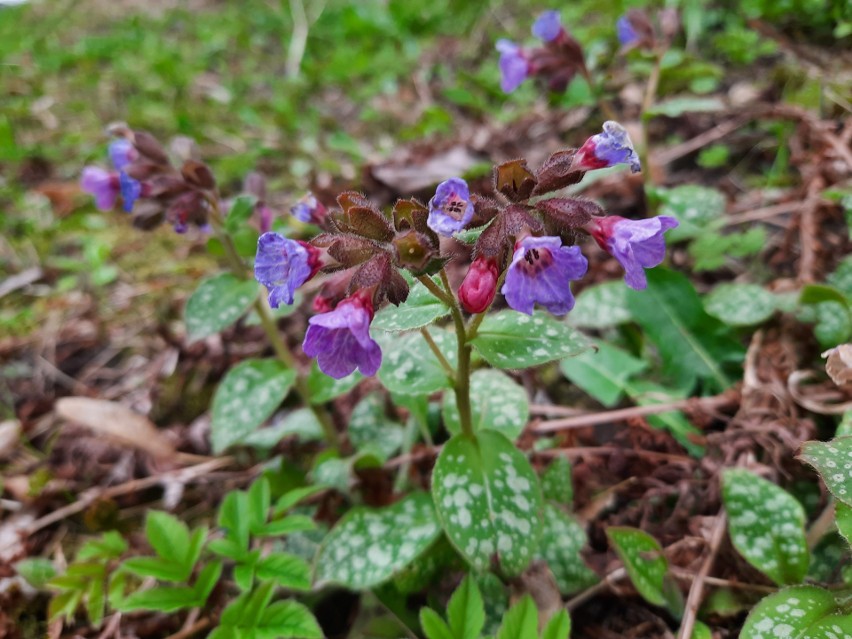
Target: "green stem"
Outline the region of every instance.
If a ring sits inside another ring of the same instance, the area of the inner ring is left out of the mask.
[[[278,359],[288,368],[296,372],[295,385],[297,393],[305,406],[311,410],[322,428],[329,447],[334,450],[338,450],[338,439],[335,427],[328,412],[322,407],[311,403],[309,390],[306,378],[300,374],[298,364],[279,333],[275,320],[266,301],[259,297],[254,301],[254,308],[259,318],[263,329]],[[236,276],[242,279],[247,278],[247,270],[245,264],[237,251],[232,239],[223,226],[217,200],[211,198],[210,202],[213,210],[210,222],[216,236],[222,244],[231,272]]]
[[[445,304],[451,307],[454,305],[455,301],[453,297],[447,293],[433,281],[431,277],[427,275],[419,275],[417,278],[432,294]]]
[[[659,83],[663,58],[665,51],[660,49],[656,54],[656,59],[647,83],[642,105],[640,120],[642,131],[642,141],[639,152],[646,202],[648,204],[647,194],[653,185],[652,174],[652,168],[650,160],[650,144],[648,127],[651,117],[649,112],[654,103]]]
[[[467,339],[467,334],[463,314],[452,292],[446,271],[442,268],[440,272],[440,276],[446,292],[447,302],[450,307],[451,314],[454,322],[458,344],[458,364],[454,386],[461,430],[465,436],[474,439],[474,434],[472,424],[470,399],[471,347]]]
[[[441,351],[428,331],[426,327],[421,327],[420,331],[430,349],[436,357],[451,381],[455,381],[456,373],[452,366]]]

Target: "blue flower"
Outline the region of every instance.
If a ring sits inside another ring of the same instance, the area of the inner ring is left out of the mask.
[[[298,201],[290,210],[293,216],[304,223],[317,224],[322,222],[327,212],[325,207],[320,203],[314,194],[309,192]]]
[[[132,143],[124,138],[119,138],[110,143],[108,152],[111,160],[116,170],[122,171],[135,160],[138,155]]]
[[[546,236],[540,237],[528,236],[516,243],[512,261],[507,271],[505,282],[501,290],[509,306],[515,310],[528,314],[532,314],[535,304],[539,304],[555,315],[563,315],[573,308],[575,301],[569,285],[570,281],[579,279],[587,272],[588,262],[577,246],[563,246],[560,238],[555,236]]]
[[[624,163],[630,166],[631,172],[636,173],[642,169],[639,157],[625,128],[617,122],[608,121],[603,124],[603,132],[590,137],[576,153],[573,162],[574,168],[581,170],[593,170]]]
[[[506,93],[510,93],[516,89],[527,77],[529,73],[529,64],[521,48],[517,45],[509,40],[502,39],[497,41],[496,48],[500,53],[499,66],[501,77],[501,89]]]
[[[311,317],[303,344],[303,351],[310,357],[316,357],[319,368],[324,373],[336,379],[340,379],[349,375],[357,368],[366,376],[375,375],[381,365],[382,357],[381,349],[376,341],[371,338],[369,329],[373,316],[372,300],[366,290],[362,289],[339,303],[334,310]]]
[[[618,216],[608,216],[593,220],[590,228],[592,236],[601,247],[616,258],[625,270],[625,281],[629,287],[638,290],[647,289],[647,278],[644,269],[658,266],[665,258],[665,245],[664,232],[678,226],[678,220],[669,216],[659,216],[642,220],[631,220]]]
[[[532,30],[533,35],[539,38],[545,42],[550,42],[556,39],[559,35],[562,29],[559,11],[551,10],[541,13],[533,25]]]
[[[427,220],[427,225],[438,234],[449,237],[455,233],[464,229],[474,215],[474,207],[470,200],[470,195],[467,183],[462,178],[451,178],[439,184],[434,195],[429,204],[429,214]]]
[[[120,190],[123,202],[123,209],[127,212],[131,212],[136,200],[142,195],[142,186],[140,182],[131,177],[126,172],[121,171],[119,175],[119,180]]]
[[[269,293],[269,303],[272,308],[277,308],[282,301],[288,305],[293,304],[295,291],[311,277],[314,270],[309,249],[310,245],[287,238],[275,232],[268,232],[259,236],[254,271],[256,280],[267,288]]]
[[[97,208],[103,211],[108,211],[113,209],[116,200],[119,194],[119,176],[115,174],[98,167],[90,166],[84,168],[81,177],[80,183],[82,190],[94,196]]]
[[[639,40],[639,35],[634,28],[627,15],[623,15],[618,20],[616,24],[617,37],[619,41],[624,47],[632,44]]]

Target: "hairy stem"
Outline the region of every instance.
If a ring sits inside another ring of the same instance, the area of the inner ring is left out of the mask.
[[[295,389],[303,403],[312,411],[323,430],[328,446],[334,450],[338,450],[338,439],[335,427],[328,412],[322,407],[311,403],[306,379],[300,372],[298,364],[279,333],[276,324],[269,307],[265,300],[259,297],[254,301],[254,308],[257,313],[264,331],[278,359],[288,368],[296,372],[295,383]],[[217,201],[210,199],[213,212],[210,222],[216,236],[222,244],[230,270],[236,276],[242,279],[247,277],[245,262],[240,258],[232,239],[223,226],[220,209]]]
[[[451,381],[455,381],[456,373],[452,366],[443,354],[426,327],[421,327],[420,331],[427,344],[434,354]]]
[[[467,334],[463,314],[452,292],[446,271],[442,268],[440,272],[440,277],[445,289],[445,293],[454,323],[458,345],[458,365],[454,383],[454,387],[462,434],[470,438],[474,438],[471,415],[470,392],[470,375],[471,347],[467,339]]]

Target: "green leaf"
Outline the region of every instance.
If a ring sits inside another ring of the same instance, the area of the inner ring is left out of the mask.
[[[666,373],[684,385],[693,385],[689,380],[704,379],[720,390],[730,386],[730,381],[723,369],[723,363],[741,360],[744,353],[741,345],[730,337],[725,326],[705,313],[698,296],[690,281],[684,275],[661,268],[647,271],[649,285],[646,291],[629,291],[628,301],[636,320],[661,353]]]
[[[545,504],[543,516],[543,531],[537,556],[545,561],[553,574],[560,593],[564,595],[569,595],[595,584],[598,580],[597,575],[587,567],[580,553],[587,543],[587,536],[582,525],[572,517],[565,514],[551,504]]]
[[[119,533],[115,531],[108,531],[98,539],[87,541],[79,550],[76,557],[77,561],[85,561],[97,558],[107,560],[119,558],[127,549],[127,543]]]
[[[554,360],[577,355],[591,347],[588,340],[578,332],[544,312],[538,311],[531,316],[511,310],[507,310],[486,316],[472,342],[475,348],[489,364],[498,368],[520,369],[539,365]]]
[[[571,464],[567,457],[560,456],[555,458],[549,465],[542,476],[541,485],[544,499],[567,506],[570,509],[573,505],[573,493],[572,470]]]
[[[218,526],[226,530],[226,537],[234,542],[235,548],[244,553],[248,551],[249,543],[249,513],[248,495],[244,492],[235,490],[226,494],[219,509],[217,520]],[[235,559],[238,557],[230,556]]]
[[[305,515],[292,514],[281,519],[274,520],[260,527],[252,533],[258,536],[281,536],[297,532],[309,531],[315,529],[316,525],[312,518]]]
[[[847,298],[852,298],[852,256],[846,256],[840,263],[833,273],[827,277],[827,283],[843,293]],[[847,196],[850,204],[852,204],[852,196]]]
[[[505,615],[501,626],[497,634],[497,639],[533,639],[537,637],[538,633],[538,612],[535,603],[530,595],[526,593]]]
[[[154,551],[163,559],[174,562],[184,569],[187,578],[193,565],[187,565],[191,550],[190,545],[190,534],[187,525],[168,513],[160,511],[149,511],[146,520],[146,536]]]
[[[39,589],[43,588],[49,580],[56,576],[56,570],[53,564],[49,559],[37,557],[23,559],[14,564],[15,571],[20,575],[33,587]]]
[[[443,317],[449,315],[450,310],[446,305],[428,291],[422,283],[414,282],[410,289],[409,295],[405,302],[397,306],[391,304],[377,312],[371,325],[374,328],[391,332],[406,331],[426,326]],[[439,278],[435,277],[433,279],[439,287],[441,286]]]
[[[541,639],[569,639],[571,628],[571,620],[567,610],[561,609],[553,615],[545,627],[541,635]]]
[[[193,588],[197,599],[201,604],[205,603],[219,580],[222,572],[223,566],[221,561],[211,561],[200,570]]]
[[[61,617],[67,620],[73,619],[75,613],[82,599],[83,594],[83,590],[69,590],[55,595],[51,600],[48,609],[48,620],[52,621]]]
[[[507,588],[497,576],[489,571],[475,575],[483,599],[485,614],[485,626],[482,633],[488,637],[494,637],[499,629],[503,618],[509,607],[509,594]]]
[[[542,499],[538,480],[527,459],[505,436],[495,431],[483,430],[477,434],[476,441],[459,434],[445,444],[437,460],[432,477],[432,493],[437,511],[449,540],[476,570],[485,570],[490,566],[492,557],[496,555],[503,570],[510,574],[520,573],[533,558],[540,536]]]
[[[471,575],[467,575],[454,592],[447,606],[447,616],[450,628],[455,639],[478,639],[485,623],[485,615],[482,597],[475,581]]]
[[[161,580],[176,582],[182,582],[186,580],[188,574],[183,565],[172,560],[168,560],[157,557],[131,557],[121,564],[122,569],[141,577],[152,577]]]
[[[799,459],[813,467],[819,474],[834,497],[848,506],[852,506],[852,436],[841,436],[826,442],[813,441],[805,442],[802,447]]]
[[[725,195],[717,189],[693,184],[687,184],[668,189],[655,189],[655,194],[662,200],[657,215],[667,215],[676,218],[679,223],[678,227],[667,232],[668,241],[675,242],[699,236],[707,229],[715,227],[721,220],[725,213]]]
[[[760,286],[753,284],[726,283],[718,286],[704,299],[704,307],[708,314],[731,326],[749,326],[761,323],[770,318],[778,308],[778,301],[773,294]]]
[[[798,500],[778,486],[744,469],[728,469],[723,472],[722,485],[723,500],[729,517],[729,533],[735,548],[749,563],[780,585],[800,583],[806,575],[809,562],[809,554],[805,537],[805,513]]]
[[[382,460],[386,460],[399,450],[403,443],[405,432],[402,425],[388,417],[385,408],[385,403],[381,395],[377,393],[372,393],[361,400],[355,407],[351,415],[348,430],[350,440],[357,451],[375,452]]]
[[[248,509],[249,531],[254,534],[264,526],[267,520],[271,501],[269,481],[267,477],[261,477],[254,482],[249,488],[247,492],[248,500]]]
[[[324,434],[322,426],[313,411],[309,408],[300,408],[289,413],[279,421],[277,419],[272,426],[260,429],[245,439],[245,443],[255,442],[255,437],[267,431],[275,431],[274,435],[270,435],[271,442],[269,448],[285,437],[293,435],[302,443],[314,441],[320,441],[324,439]],[[323,403],[313,401],[315,397],[311,396],[311,404]],[[327,379],[335,380],[326,376]]]
[[[814,334],[820,344],[824,348],[830,348],[849,340],[852,335],[852,319],[848,307],[837,302],[829,301],[813,305],[816,313],[816,325],[814,329]]]
[[[234,201],[225,219],[225,228],[228,233],[234,233],[239,230],[254,213],[255,206],[257,199],[251,195],[239,195]]]
[[[742,232],[727,232],[723,234],[718,231],[709,228],[702,231],[691,243],[688,248],[688,252],[694,263],[693,269],[695,272],[712,271],[721,268],[733,258],[742,258],[757,254],[766,246],[767,236],[765,228],[757,226]]]
[[[649,602],[658,606],[665,606],[667,602],[664,592],[664,581],[668,568],[668,564],[661,547],[654,538],[640,530],[626,527],[608,527],[606,532],[611,544],[622,561],[632,582],[639,594]]]
[[[635,358],[625,351],[602,341],[595,343],[596,348],[569,359],[560,362],[560,369],[566,377],[606,407],[611,407],[618,403],[628,388],[628,380],[634,375],[647,369],[648,365],[646,361]]]
[[[94,627],[98,627],[103,619],[106,601],[105,594],[105,574],[103,578],[94,579],[90,581],[86,590],[86,612],[91,623]]]
[[[286,396],[295,380],[295,372],[286,368],[276,359],[250,359],[242,362],[231,369],[222,381],[216,391],[212,406],[211,440],[214,452],[219,453],[232,445],[241,441],[255,430],[270,417]]]
[[[696,620],[694,624],[691,639],[713,639],[713,635],[711,629],[705,624],[700,621]]]
[[[280,552],[274,552],[257,561],[256,574],[259,579],[266,580],[271,580],[279,586],[292,590],[310,590],[310,567],[306,561],[301,558],[291,554]]]
[[[240,611],[240,625],[253,628],[260,624],[263,614],[272,599],[274,594],[275,586],[272,582],[262,582],[249,595]]]
[[[253,280],[242,280],[227,272],[204,280],[186,301],[185,318],[189,341],[193,342],[216,333],[228,327],[244,315],[257,296],[259,290],[257,282]]]
[[[324,635],[315,617],[307,607],[295,600],[275,601],[266,608],[258,625],[255,630],[257,639],[277,639],[281,637],[299,639],[322,639]]]
[[[435,611],[427,607],[420,608],[420,623],[423,631],[428,639],[456,639],[446,623]]]
[[[363,379],[363,375],[357,371],[341,379],[335,379],[321,372],[318,367],[316,361],[314,361],[307,379],[310,401],[313,405],[323,404],[333,399],[346,393],[353,388]]]
[[[450,381],[446,373],[420,333],[416,332],[399,336],[387,336],[380,341],[384,354],[383,361],[378,376],[387,389],[394,393],[413,395],[427,395],[450,386]],[[455,337],[444,329],[431,329],[430,333],[434,341],[452,367],[457,366],[457,350]]]
[[[848,301],[846,295],[838,289],[831,286],[820,284],[808,284],[802,290],[799,297],[799,304],[816,304],[824,302],[836,302],[843,306],[848,306]]]
[[[829,635],[826,631],[831,629],[831,624],[837,624],[838,617],[833,615],[838,611],[835,599],[831,592],[814,586],[793,586],[770,595],[761,600],[752,610],[744,623],[739,639],[829,639],[844,636],[851,631],[848,617],[844,618],[834,634]]]
[[[277,500],[273,509],[273,517],[278,517],[294,507],[303,500],[325,490],[325,487],[313,485],[296,488],[289,491],[284,494]]]
[[[127,596],[116,609],[121,612],[131,612],[139,610],[147,610],[168,613],[203,605],[204,601],[200,601],[194,589],[187,587],[155,587],[148,590],[135,592]]]
[[[350,510],[327,535],[317,556],[315,568],[315,578],[317,582],[335,582],[356,590],[367,589],[384,582],[411,562],[431,545],[441,532],[428,494],[416,493],[392,505],[379,509],[356,507]]]
[[[575,327],[600,329],[613,327],[632,321],[632,314],[627,303],[627,288],[623,281],[619,280],[592,285],[585,288],[576,296],[575,306],[568,315],[567,320],[568,324]]]
[[[524,429],[529,417],[529,403],[526,390],[505,374],[496,370],[485,369],[476,371],[471,375],[470,386],[471,416],[474,430],[489,429],[503,433],[510,440],[516,439]],[[446,428],[453,435],[458,434],[461,430],[455,392],[451,390],[446,390],[443,399],[443,417]]]
[[[835,507],[835,520],[836,526],[839,532],[848,544],[852,544],[852,507],[842,502],[836,502]]]

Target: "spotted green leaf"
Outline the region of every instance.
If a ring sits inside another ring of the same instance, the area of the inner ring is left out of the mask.
[[[627,304],[627,288],[623,281],[617,280],[594,285],[585,288],[577,295],[575,306],[568,315],[567,322],[573,327],[599,329],[613,327],[631,321],[632,315]]]
[[[744,469],[729,469],[723,472],[722,483],[723,500],[729,519],[729,533],[734,546],[747,561],[778,584],[799,584],[806,575],[810,558],[804,532],[805,513],[798,500],[778,486]]]
[[[470,387],[471,403],[471,416],[473,425],[476,430],[486,428],[501,432],[513,441],[524,429],[529,416],[529,404],[526,391],[507,375],[497,370],[483,369],[474,372],[471,377]],[[451,434],[457,434],[461,431],[455,393],[451,390],[444,392],[443,407],[443,416],[446,427]]]
[[[506,310],[487,316],[483,321],[472,343],[483,358],[494,367],[508,369],[520,369],[539,365],[551,361],[577,355],[590,348],[590,343],[583,335],[544,312],[536,312],[531,316],[511,310]]]
[[[410,395],[426,395],[450,386],[450,380],[422,335],[418,331],[400,336],[387,336],[379,341],[383,350],[383,362],[378,374],[380,379],[387,389],[394,393]],[[430,333],[434,341],[451,365],[455,367],[457,360],[456,338],[444,329],[432,329]]]
[[[203,280],[187,301],[185,309],[185,318],[189,342],[195,341],[214,334],[226,328],[238,320],[255,300],[258,294],[258,284],[253,280],[243,280],[231,274],[225,273]]]
[[[295,372],[287,369],[275,359],[250,359],[242,362],[230,370],[220,384],[215,393],[212,406],[211,437],[214,452],[219,453],[252,433],[265,421],[269,418],[286,396],[295,380]]]
[[[565,457],[556,457],[549,465],[542,476],[541,484],[544,498],[549,501],[566,506],[570,509],[573,504],[573,492],[572,469],[570,461]]]
[[[484,570],[490,566],[492,556],[496,555],[503,570],[512,575],[523,570],[535,554],[541,532],[542,498],[538,480],[526,457],[503,435],[495,431],[483,430],[478,433],[475,440],[461,435],[455,436],[444,445],[433,472],[432,492],[440,520],[450,541],[475,570]]]
[[[834,497],[848,506],[852,506],[852,436],[841,436],[826,442],[810,441],[803,444],[799,458],[817,471]]]
[[[384,460],[388,459],[392,455],[402,446],[405,434],[403,427],[397,422],[391,419],[386,413],[384,401],[379,394],[373,393],[363,398],[355,407],[350,418],[348,431],[351,442],[359,452],[373,452]]]
[[[704,300],[704,307],[708,314],[731,326],[749,326],[761,323],[769,319],[779,306],[775,295],[760,286],[753,284],[727,283],[717,286]]]
[[[662,200],[657,214],[675,217],[679,223],[678,227],[669,231],[666,236],[670,241],[674,242],[699,236],[705,229],[712,228],[720,222],[725,212],[725,198],[723,193],[715,188],[692,184],[687,184],[668,189],[657,189],[656,193]]]
[[[427,290],[425,286],[418,281],[411,286],[408,298],[400,306],[389,305],[377,312],[372,323],[373,328],[391,332],[412,330],[425,326],[449,314],[449,308]]]
[[[410,563],[430,546],[440,534],[440,528],[429,495],[424,493],[416,493],[390,506],[378,509],[359,507],[352,508],[326,536],[317,557],[315,571],[315,580],[319,583],[335,582],[355,590],[368,589],[387,580]]]
[[[846,541],[848,544],[852,544],[852,507],[842,502],[836,502],[835,507],[835,521],[838,531]]]
[[[668,567],[667,561],[658,542],[651,536],[638,529],[626,527],[608,527],[606,532],[611,544],[622,561],[633,584],[641,596],[654,605],[665,606],[667,602],[664,583]]]
[[[357,370],[351,374],[341,379],[335,379],[321,372],[318,367],[316,361],[314,361],[309,372],[307,379],[307,383],[311,404],[322,404],[344,394],[356,386],[364,377]]]
[[[813,586],[793,586],[770,595],[761,600],[753,609],[747,618],[740,634],[740,639],[840,639],[852,635],[852,616],[839,614],[838,607],[832,592]]]
[[[585,589],[598,581],[597,575],[587,567],[579,553],[587,543],[587,536],[583,526],[570,516],[565,514],[552,504],[545,504],[543,515],[543,532],[537,556],[545,561],[553,574],[560,593],[566,595]]]

